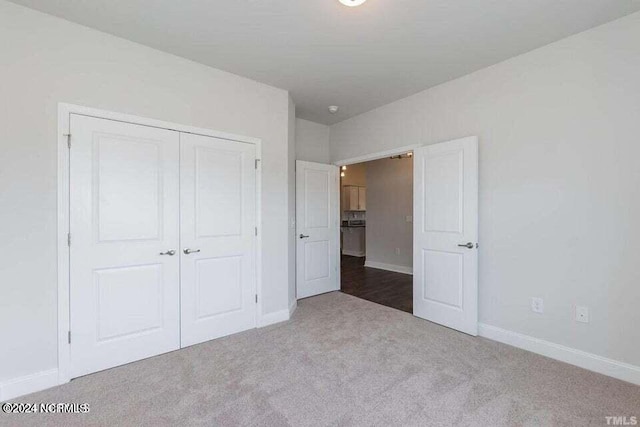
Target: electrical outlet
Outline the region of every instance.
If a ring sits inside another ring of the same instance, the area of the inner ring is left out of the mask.
[[[400,255],[400,248],[395,248],[395,253],[396,255]]]
[[[540,314],[544,312],[544,302],[542,298],[536,297],[532,297],[531,300],[531,307],[532,311],[536,313],[540,313]]]
[[[588,307],[582,306],[576,306],[575,309],[575,320],[579,322],[585,323],[589,323],[589,311]]]
[[[413,217],[411,216],[407,216],[406,215],[405,220],[408,223],[412,223],[413,221]]]

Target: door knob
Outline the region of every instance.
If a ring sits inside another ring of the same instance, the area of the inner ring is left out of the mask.
[[[474,244],[471,242],[469,242],[465,244],[458,244],[458,247],[465,247],[469,249],[473,249],[474,248]]]
[[[310,236],[302,234],[300,234],[299,237],[300,239],[309,238]]]
[[[162,252],[161,251],[160,255],[164,255],[173,256],[176,254],[176,250],[168,250],[170,251]]]
[[[192,253],[198,253],[202,251],[200,249],[194,250],[187,248],[183,250],[184,255],[185,254],[188,255]]]

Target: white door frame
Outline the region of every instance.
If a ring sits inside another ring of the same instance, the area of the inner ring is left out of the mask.
[[[367,162],[404,154],[411,152],[415,149],[423,146],[423,144],[415,144],[411,145],[405,146],[396,149],[386,150],[372,153],[365,155],[334,162],[333,164],[339,167],[343,166],[347,166],[359,163]],[[338,238],[338,254],[339,260],[338,264],[340,267],[338,270],[338,279],[339,283],[338,290],[342,289],[341,274],[341,261],[340,238]],[[341,224],[341,203],[338,203],[338,218],[340,218],[340,226]],[[339,181],[338,185],[339,197],[341,201],[342,194]]]
[[[57,275],[58,301],[57,305],[58,331],[58,385],[70,382],[70,346],[68,340],[70,325],[70,250],[68,242],[70,226],[70,201],[69,194],[70,184],[69,175],[70,161],[69,152],[70,116],[73,114],[134,124],[223,139],[255,145],[257,165],[256,178],[256,220],[258,231],[256,249],[256,292],[258,299],[256,306],[256,326],[260,325],[263,314],[262,299],[262,207],[261,203],[262,185],[262,139],[243,136],[207,129],[92,108],[64,103],[58,103],[58,133],[57,137],[58,153],[57,210]]]
[[[371,153],[366,155],[351,158],[339,161],[334,162],[333,164],[340,167],[343,166],[347,166],[359,163],[367,162],[381,159],[411,152],[415,149],[429,144],[411,144],[413,145],[404,146],[399,148]]]

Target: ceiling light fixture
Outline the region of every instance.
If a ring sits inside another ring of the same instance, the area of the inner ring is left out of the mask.
[[[347,170],[347,166],[345,165],[341,167],[342,171],[346,171]]]
[[[338,112],[339,108],[338,106],[329,106],[328,109],[331,114],[334,114]]]
[[[338,0],[344,5],[350,7],[354,7],[362,5],[366,0]]]

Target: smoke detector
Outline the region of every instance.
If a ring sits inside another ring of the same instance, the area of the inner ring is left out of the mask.
[[[339,108],[338,106],[329,106],[328,109],[331,114],[334,114],[338,112]]]

